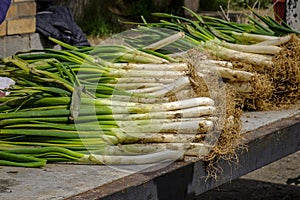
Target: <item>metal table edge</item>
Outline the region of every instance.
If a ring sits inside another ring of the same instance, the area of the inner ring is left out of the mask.
[[[207,173],[205,169],[205,163],[201,160],[193,162],[176,162],[162,169],[147,173],[138,173],[127,176],[112,182],[73,196],[66,199],[69,200],[94,199],[113,200],[120,199],[124,200],[128,199],[157,199],[161,200],[166,199],[180,200],[185,199],[192,199],[196,196],[229,181],[233,180],[250,172],[262,167],[299,150],[300,150],[300,135],[298,131],[300,131],[300,114],[268,124],[253,131],[248,132],[244,134],[245,142],[249,150],[238,152],[238,162],[231,162],[224,160],[219,161],[219,165],[222,169],[222,173],[216,179],[212,178],[207,178]]]

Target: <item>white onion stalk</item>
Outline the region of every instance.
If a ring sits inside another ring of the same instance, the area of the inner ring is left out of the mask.
[[[209,116],[214,114],[216,108],[213,106],[198,106],[194,107],[182,109],[169,111],[167,111],[160,109],[160,111],[155,111],[151,112],[147,111],[147,108],[143,110],[144,109],[133,108],[129,110],[125,107],[121,108],[121,107],[115,110],[113,108],[112,112],[112,116],[111,114],[101,114],[101,119],[109,119],[111,120],[112,118],[117,121],[134,121],[139,120],[160,119],[164,119],[185,118],[195,118],[200,117]],[[85,113],[91,113],[95,112],[95,111],[94,107],[90,109],[85,109]],[[83,121],[89,119],[88,117],[83,116],[79,116],[78,121]],[[135,114],[137,111],[142,113]],[[128,112],[133,110],[133,113]]]
[[[157,132],[162,133],[194,133],[205,133],[212,129],[214,125],[212,121],[208,120],[188,121],[174,122],[164,123],[164,120],[158,121],[160,120],[156,120],[152,123],[148,125],[144,125],[143,123],[139,124],[139,120],[135,122],[131,121],[117,121],[117,123],[121,129],[125,131],[125,133],[131,135],[131,133],[153,133]]]
[[[163,58],[141,51],[134,49],[128,48],[127,46],[127,51],[115,53],[114,55],[117,57],[124,58],[127,60],[141,60],[144,62],[156,63],[158,64],[165,63],[169,63],[169,61]],[[97,63],[97,57],[96,60],[93,62]],[[102,60],[101,62],[103,62]],[[98,61],[99,63],[99,60]]]
[[[125,120],[119,122],[122,123],[125,125],[128,125],[126,124],[131,123],[138,126],[153,124],[159,124],[172,123],[177,122],[175,123],[186,122],[195,122],[195,124],[198,120],[199,122],[204,121],[215,121],[219,118],[216,117],[208,116],[202,116],[204,117],[186,118],[182,118],[164,119],[144,119],[133,121],[129,121],[129,122]],[[123,127],[127,128],[125,126]]]
[[[236,70],[228,68],[215,66],[208,67],[200,65],[197,65],[196,67],[197,71],[204,72],[204,73],[207,72],[214,71],[219,74],[222,78],[227,79],[231,81],[243,81],[245,82],[252,81],[255,76],[254,74],[249,72],[240,70]]]
[[[178,150],[185,149],[185,155],[188,156],[194,156],[199,157],[207,155],[207,154],[210,150],[212,146],[202,143],[169,143],[171,144],[166,144],[166,148],[169,149],[174,150]]]
[[[179,133],[205,133],[213,129],[214,124],[212,121],[208,120],[199,120],[197,121],[185,121],[179,122],[163,123],[163,125],[161,128],[160,132],[169,132],[176,131]]]
[[[226,48],[219,45],[217,45],[209,41],[208,41],[204,43],[202,43],[202,45],[204,48],[204,50],[215,56],[216,56],[225,60],[235,60],[242,61],[246,62],[251,63],[258,66],[273,66],[272,57],[264,55],[251,53],[242,52]]]
[[[155,112],[144,113],[140,114],[128,114],[130,113],[122,114],[113,114],[114,119],[117,120],[132,120],[132,121],[144,119],[152,119],[154,118],[159,119],[163,119],[182,118],[191,118],[207,116],[214,114],[215,110],[215,107],[211,106],[201,106],[197,107],[189,108],[173,111]],[[105,114],[101,116],[105,117]]]
[[[262,46],[270,45],[277,46],[282,45],[290,41],[291,37],[290,33],[289,35],[284,36],[275,38],[275,39],[268,40],[264,41],[254,44],[252,44],[253,46],[258,45],[264,45]]]
[[[174,94],[179,91],[190,85],[189,77],[183,77],[178,79],[171,84],[167,85],[162,89],[158,91],[149,94],[152,96],[166,96]]]
[[[218,60],[204,59],[206,60],[203,60],[199,61],[199,64],[202,64],[210,66],[217,66],[215,65],[228,68],[233,68],[233,64],[232,63],[228,61]]]
[[[193,98],[182,100],[177,101],[173,102],[167,102],[160,105],[164,107],[162,108],[166,108],[166,110],[173,110],[187,108],[199,106],[213,106],[215,101],[208,97],[195,97],[197,98]]]
[[[126,63],[116,63],[112,65],[113,68],[127,70],[137,70],[156,71],[182,71],[187,70],[187,64],[185,63],[179,63],[161,64],[144,64]]]
[[[115,101],[128,101],[138,103],[142,103],[151,104],[158,103],[167,102],[171,101],[170,97],[146,97],[132,96],[128,96],[114,95],[112,100]]]
[[[210,150],[211,146],[203,143],[198,143],[188,142],[188,141],[183,143],[181,142],[162,143],[130,144],[114,146],[108,146],[100,152],[98,152],[104,155],[124,155],[122,156],[129,155],[139,155],[149,153],[153,153],[160,152],[164,150],[166,150],[185,151],[184,154],[188,156],[197,156],[197,157],[206,155],[206,153]]]
[[[163,162],[168,161],[172,161],[179,160],[183,159],[184,152],[183,150],[179,151],[168,150],[164,150],[164,151],[152,153],[150,154],[141,155],[129,156],[117,156],[101,155],[91,154],[89,158],[93,163],[101,164],[128,165],[147,164]]]
[[[99,153],[103,155],[120,155],[124,156],[127,155],[140,155],[150,153],[160,152],[164,150],[182,150],[189,151],[194,153],[198,151],[199,153],[200,148],[210,148],[210,146],[202,143],[198,143],[188,142],[189,141],[182,143],[183,142],[159,143],[148,143],[138,144],[140,143],[133,144],[129,144],[114,146],[109,146],[105,147],[99,151],[97,151],[91,152],[97,154]],[[88,158],[87,156],[84,158]],[[187,154],[187,152],[184,153]],[[181,135],[184,136],[186,135]]]
[[[261,45],[263,44],[257,45],[249,45],[237,44],[229,43],[225,41],[218,40],[214,39],[213,42],[224,47],[234,50],[243,52],[261,54],[269,54],[273,55],[278,53],[280,52],[282,48],[272,45]]]
[[[142,71],[138,70],[125,70],[122,69],[118,70],[110,70],[112,71],[108,72],[108,75],[111,75],[115,77],[123,77],[121,78],[128,77],[148,77],[157,78],[155,77],[164,78],[178,78],[183,76],[187,73],[186,72],[172,71],[156,71],[146,70]]]
[[[148,134],[142,133],[144,134],[138,133],[140,134],[131,133],[130,135],[134,137],[139,138],[139,141],[143,143],[190,143],[200,138],[198,137],[203,137],[200,135],[194,134],[192,133],[193,134],[184,133],[186,134],[170,133],[154,133],[156,134],[146,133]]]
[[[174,143],[172,142],[181,143],[188,143],[196,141],[202,138],[203,136],[201,132],[189,133],[180,133],[174,132],[170,133],[170,132],[166,133],[162,132],[145,132],[147,133],[135,132],[133,131],[128,133],[124,130],[120,128],[116,128],[111,130],[111,133],[115,135],[119,142],[126,144],[136,143],[139,142],[143,144],[152,143]]]
[[[178,40],[179,39],[184,37],[185,36],[184,32],[179,32],[166,38],[154,43],[147,46],[142,49],[152,50],[156,50],[168,45]]]
[[[137,70],[156,71],[185,71],[189,70],[188,64],[186,63],[182,63],[162,64],[143,64],[125,63],[118,63],[114,64],[114,66],[118,66],[119,69],[128,70]],[[199,61],[199,63],[209,65],[217,65],[230,68],[234,65],[233,64],[227,61],[215,60],[208,59],[204,59]],[[140,79],[134,78],[128,77],[130,78],[120,78],[119,77],[118,82],[134,82],[132,81],[144,82],[142,78]],[[157,82],[157,80],[155,80],[149,78],[144,80],[153,80],[152,82]]]
[[[135,94],[142,94],[142,93],[146,94],[150,96],[157,96],[155,97],[166,96],[171,95],[181,90],[190,85],[189,77],[185,76],[181,78],[179,78],[171,83],[166,85],[152,87],[140,89],[130,90],[128,90],[126,91]]]
[[[160,104],[147,104],[130,102],[126,102],[114,100],[106,99],[93,99],[83,98],[81,102],[85,104],[83,105],[99,105],[112,106],[112,109],[116,108],[113,106],[122,107],[128,107],[134,109],[141,110],[145,110],[146,112],[153,111],[159,111],[166,110],[168,111],[194,107],[201,106],[213,106],[215,101],[208,97],[196,97],[194,98],[193,98],[181,100],[169,102],[165,102]]]
[[[149,88],[137,89],[127,90],[127,92],[134,94],[148,94],[149,96],[154,94],[151,93],[162,90],[165,86],[166,88],[166,85],[161,85],[163,86],[147,87]],[[163,93],[162,95],[158,95],[160,96],[164,95]]]
[[[256,34],[246,33],[247,32],[240,33],[233,31],[231,33],[233,37],[240,38],[242,42],[243,41],[247,41],[255,43],[260,42],[266,41],[269,40],[275,40],[279,38],[276,36],[272,36]]]
[[[140,89],[144,89],[154,87],[156,87],[160,88],[166,85],[158,82],[153,82],[151,83],[123,83],[119,84],[121,83],[113,84],[108,84],[106,85],[110,86],[120,89],[129,90]]]
[[[166,150],[166,146],[163,144],[156,143],[152,144],[142,144],[137,143],[133,144],[129,144],[113,146],[107,146],[100,150],[92,151],[92,153],[106,155],[135,155],[151,153],[157,152],[161,151]]]
[[[110,83],[122,84],[129,83],[134,83],[138,84],[147,83],[161,83],[166,84],[171,83],[175,80],[172,78],[158,78],[154,77],[150,78],[146,77],[123,77],[121,78],[114,78],[116,79],[109,82]]]

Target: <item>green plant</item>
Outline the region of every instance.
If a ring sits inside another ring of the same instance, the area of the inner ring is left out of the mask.
[[[271,1],[269,0],[234,0],[236,1],[232,1],[232,3],[233,7],[238,8],[246,8],[248,6],[256,8],[267,8],[270,4]]]
[[[223,9],[228,7],[228,2],[229,4],[229,8],[234,10],[243,9],[247,7],[248,6],[258,8],[267,8],[270,4],[270,0],[231,0],[230,2],[226,0],[212,0],[208,3],[207,1],[200,1],[199,9],[202,11],[219,11],[221,6]]]
[[[183,6],[183,1],[162,2],[163,5],[157,6],[155,0],[132,0],[128,1],[122,0],[115,1],[105,0],[90,0],[83,10],[83,15],[79,21],[78,19],[78,24],[87,35],[94,36],[105,36],[123,31],[125,28],[118,20],[133,21],[141,21],[141,16],[145,17],[150,21],[154,21],[157,19],[151,15],[156,12],[166,12],[178,15],[182,15],[183,13],[182,4]]]
[[[199,10],[204,11],[216,11],[220,10],[220,6],[222,6],[224,8],[227,6],[228,2],[227,0],[210,0],[208,4],[208,1],[200,1],[199,8]]]
[[[128,11],[128,16],[129,16],[134,19],[140,19],[140,15],[146,18],[151,21],[155,20],[156,18],[152,16],[152,13],[157,12],[165,12],[174,14],[179,15],[183,15],[183,8],[182,10],[183,1],[168,1],[164,2],[164,4],[159,6],[157,5],[156,4],[154,0],[130,0],[132,1],[128,1],[127,5]]]
[[[99,1],[95,0],[91,0],[89,4],[84,8],[84,13],[82,17],[78,22],[79,25],[82,29],[87,35],[96,36],[104,36],[119,32],[123,30],[124,29],[120,23],[118,22],[118,18],[111,13],[108,9],[110,5],[109,1],[105,0],[102,0],[99,5]]]

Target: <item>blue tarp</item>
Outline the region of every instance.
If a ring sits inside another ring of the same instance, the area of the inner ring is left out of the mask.
[[[11,2],[11,0],[0,0],[0,24],[5,20],[7,12],[10,6]]]

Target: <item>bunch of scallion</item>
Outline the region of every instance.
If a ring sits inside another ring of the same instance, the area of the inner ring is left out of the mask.
[[[144,23],[132,23],[144,26],[146,27],[139,28],[139,32],[151,33],[156,36],[160,34],[159,31],[165,33],[170,31],[161,31],[165,29],[170,29],[176,31],[183,32],[189,40],[185,40],[188,45],[185,44],[185,48],[198,46],[200,50],[207,52],[216,57],[223,60],[231,60],[246,61],[263,66],[272,64],[271,59],[269,55],[273,55],[277,53],[282,49],[279,46],[289,41],[291,36],[281,37],[280,36],[292,33],[300,34],[300,32],[292,29],[285,24],[281,25],[270,17],[264,17],[259,15],[253,10],[250,11],[261,21],[249,16],[249,23],[243,23],[231,22],[211,16],[202,16],[189,9],[184,7],[186,11],[190,13],[192,19],[165,13],[153,13],[153,15],[162,19],[157,23],[147,23],[144,19]],[[183,49],[184,44],[181,42],[176,42],[175,44]]]
[[[277,82],[282,82],[273,78],[269,69],[276,67],[279,71],[282,66],[274,66],[274,58],[281,53],[285,45],[290,42],[293,34],[299,35],[300,32],[291,28],[283,22],[280,24],[272,18],[268,16],[261,16],[253,10],[251,10],[254,17],[248,16],[248,23],[240,23],[227,21],[219,18],[200,15],[187,8],[184,9],[190,14],[191,18],[187,18],[165,13],[153,13],[153,15],[161,19],[158,23],[148,23],[144,18],[142,23],[132,23],[142,26],[139,31],[151,32],[150,30],[160,30],[169,29],[176,31],[183,32],[189,40],[190,45],[187,46],[194,48],[193,53],[199,52],[204,55],[203,57],[205,64],[197,64],[197,71],[203,73],[203,71],[211,71],[219,74],[227,84],[232,87],[246,99],[250,98],[252,102],[257,98],[265,99],[265,101],[271,101],[270,99],[282,99],[276,94],[289,92],[279,90]],[[171,57],[178,59],[178,56],[188,58],[191,51],[187,50],[178,54],[167,53],[163,48],[155,51],[162,52]],[[152,31],[153,34],[159,35],[158,31]],[[282,74],[277,77],[284,77],[289,75]],[[265,84],[265,88],[256,89]],[[178,47],[182,44],[180,42],[176,42]],[[297,71],[297,64],[295,64],[295,71]],[[248,65],[252,66],[249,72]],[[142,48],[142,43],[141,41],[140,48]],[[218,60],[217,65],[215,60]]]
[[[48,162],[70,161],[75,162],[88,162],[104,164],[144,164],[170,160],[182,159],[184,155],[201,156],[209,148],[199,141],[208,132],[214,128],[215,112],[214,101],[207,97],[195,97],[176,98],[176,94],[189,89],[188,65],[183,63],[170,63],[171,58],[167,56],[160,56],[132,48],[119,45],[93,47],[75,47],[56,41],[67,49],[61,50],[46,49],[22,53],[2,59],[0,76],[12,78],[17,83],[7,90],[11,94],[0,98],[0,165],[7,165],[29,167],[42,167]],[[111,62],[110,56],[116,58]]]

